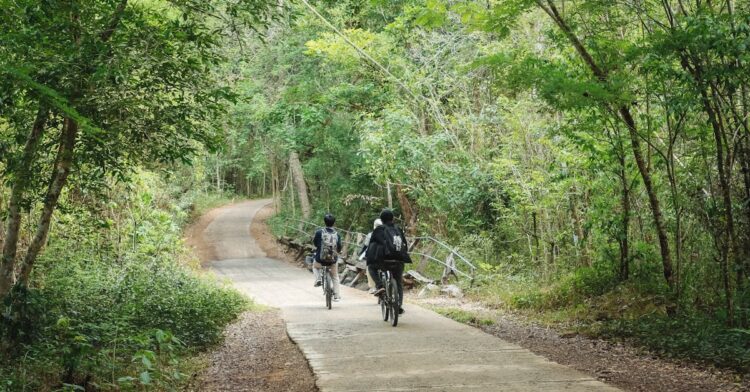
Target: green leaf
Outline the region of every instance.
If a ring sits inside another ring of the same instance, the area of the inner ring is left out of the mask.
[[[442,27],[447,21],[447,6],[440,0],[427,0],[425,7],[418,15],[416,19],[416,23],[427,28],[435,28]]]
[[[152,380],[151,377],[150,373],[147,371],[145,371],[140,374],[139,379],[142,385],[150,385]]]

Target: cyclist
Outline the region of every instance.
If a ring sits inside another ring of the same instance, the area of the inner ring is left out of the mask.
[[[333,300],[338,301],[341,299],[337,264],[340,252],[342,248],[341,238],[333,227],[335,223],[335,217],[328,212],[324,217],[325,228],[318,229],[314,235],[313,242],[316,248],[313,266],[313,270],[315,278],[315,282],[314,286],[318,287],[322,285],[322,272],[323,265],[330,266],[331,277],[332,276],[334,296]]]
[[[383,225],[377,228],[373,231],[366,255],[367,261],[368,269],[376,285],[376,290],[374,295],[379,296],[385,292],[378,270],[389,270],[396,282],[397,289],[399,296],[399,314],[404,314],[403,303],[403,282],[402,278],[404,267],[404,263],[412,263],[411,259],[408,253],[408,246],[406,238],[402,230],[394,224],[394,217],[393,212],[389,209],[384,209],[379,216]]]
[[[367,234],[363,242],[363,246],[360,252],[359,260],[364,260],[366,256],[366,252],[369,245],[372,234],[375,229],[376,229],[383,224],[381,219],[374,219],[373,226],[373,230]],[[372,277],[368,268],[365,268],[366,276],[368,281],[369,293],[373,295],[376,290],[375,282]]]

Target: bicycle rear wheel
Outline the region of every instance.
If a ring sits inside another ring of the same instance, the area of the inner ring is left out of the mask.
[[[332,309],[332,295],[333,293],[330,273],[327,270],[324,274],[324,288],[326,300],[326,306],[329,310]]]
[[[386,293],[380,295],[379,302],[381,306],[381,310],[383,321],[389,321],[389,314],[390,310],[389,303],[387,296],[387,290],[388,286],[387,275],[381,272],[381,282],[385,283]]]
[[[391,317],[391,326],[396,327],[398,323],[399,309],[399,296],[397,287],[395,279],[391,277],[389,286],[388,288],[389,306]]]

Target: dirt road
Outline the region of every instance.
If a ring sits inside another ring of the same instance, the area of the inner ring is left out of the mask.
[[[321,289],[313,287],[312,276],[306,271],[267,257],[249,234],[249,227],[253,217],[268,201],[261,200],[242,203],[223,208],[203,232],[218,259],[210,265],[217,273],[230,279],[237,288],[261,303],[279,308],[289,336],[300,348],[312,367],[320,391],[553,391],[613,391],[617,390],[579,372],[549,361],[522,348],[414,305],[407,304],[405,314],[396,329],[379,319],[380,311],[372,296],[357,290],[342,288],[342,301],[334,304],[333,310],[325,309]]]

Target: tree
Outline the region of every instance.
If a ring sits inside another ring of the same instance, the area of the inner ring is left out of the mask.
[[[216,79],[216,65],[222,61],[221,42],[244,27],[260,27],[269,17],[268,3],[259,0],[215,1],[150,1],[133,3],[126,0],[102,0],[91,2],[53,2],[44,6],[28,1],[7,1],[0,3],[0,64],[3,94],[0,115],[8,121],[8,130],[1,135],[9,153],[3,155],[3,178],[11,187],[0,275],[0,297],[6,297],[14,284],[27,285],[36,259],[47,239],[53,214],[71,181],[81,188],[97,188],[105,176],[125,177],[136,165],[189,160],[198,143],[210,145],[216,140],[214,122],[232,96],[230,91]],[[23,218],[37,218],[36,230],[24,252],[19,253],[20,231]]]

